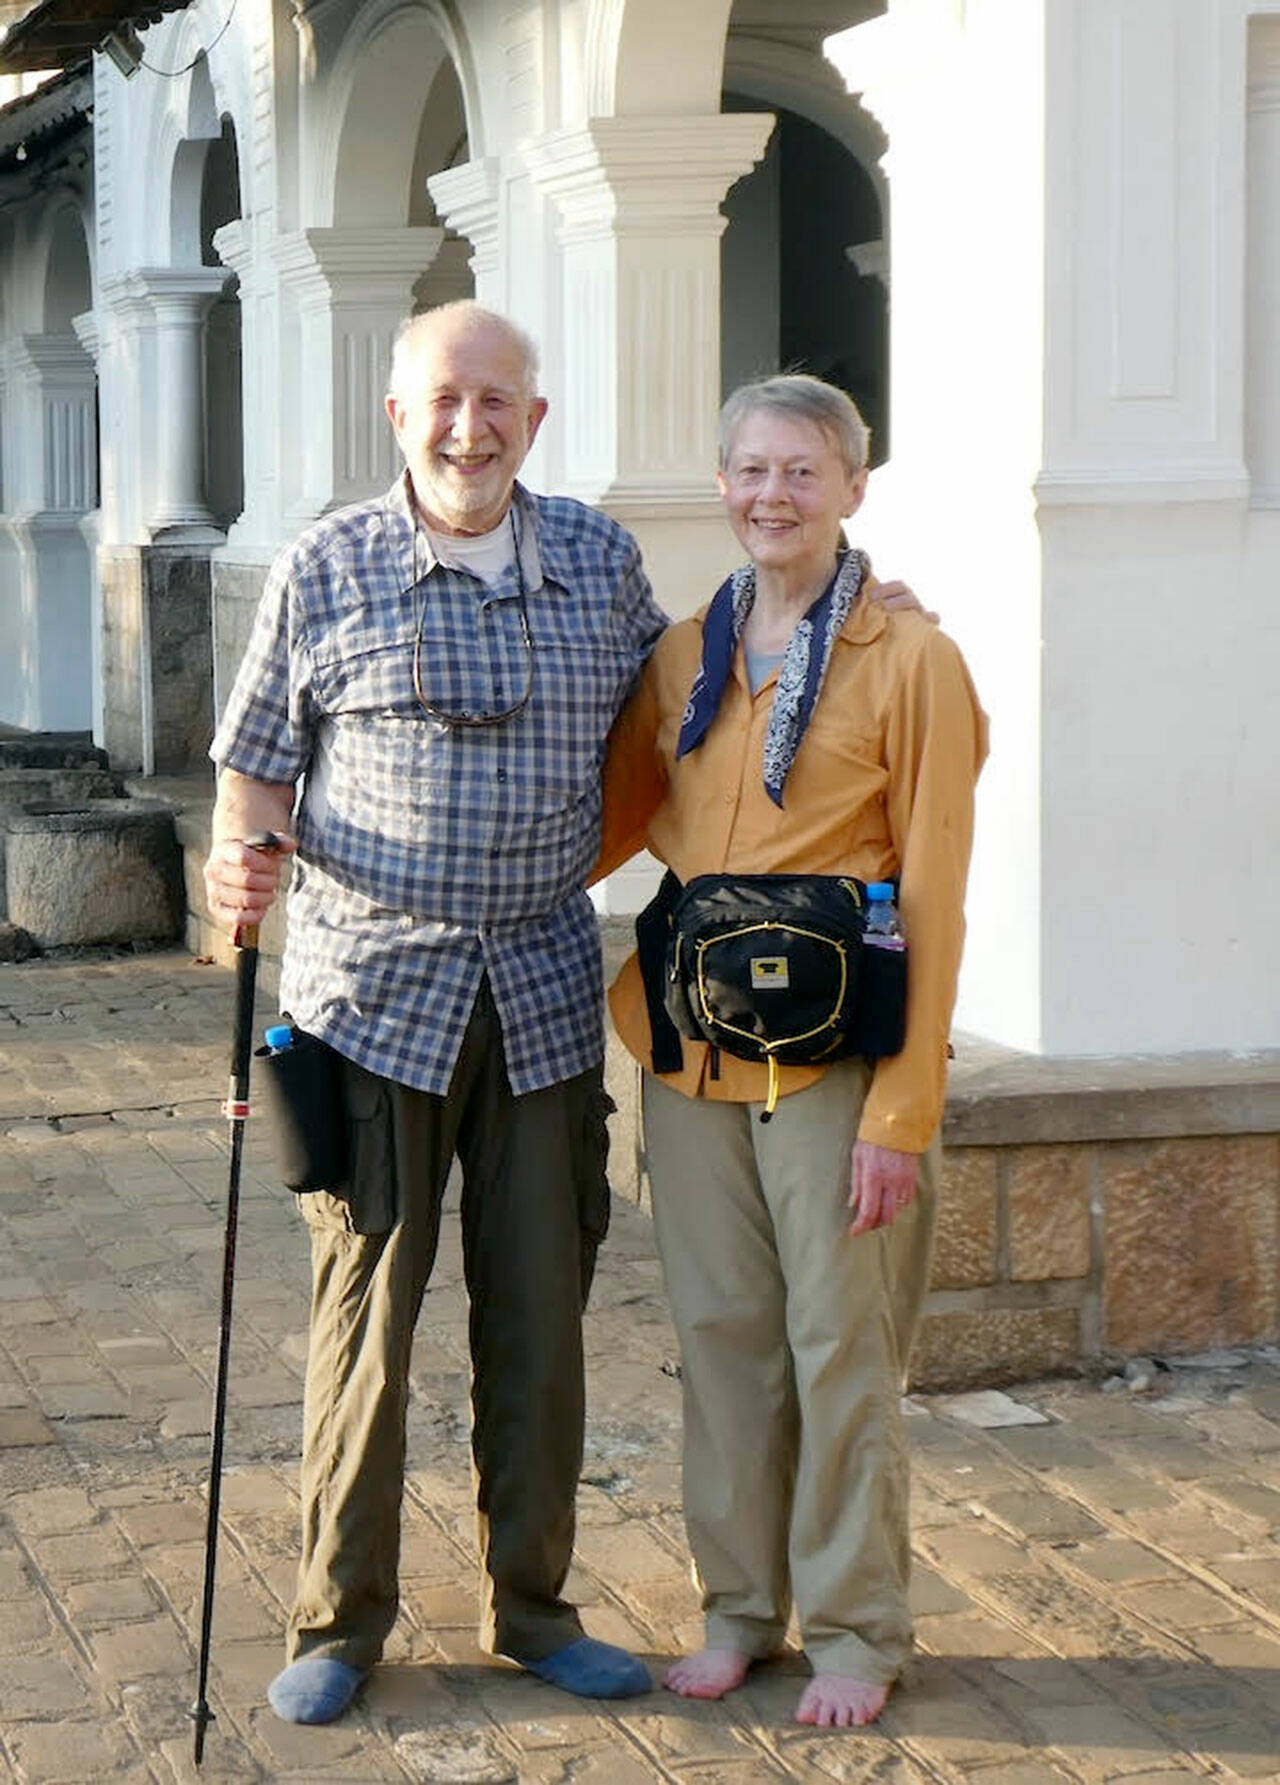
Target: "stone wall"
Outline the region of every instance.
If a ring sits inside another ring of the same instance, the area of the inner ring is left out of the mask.
[[[248,643],[253,621],[266,576],[267,566],[218,559],[212,564],[212,593],[214,656],[214,692],[216,711],[221,714]]]
[[[1280,1333],[1280,1055],[1269,1053],[1046,1061],[960,1039],[945,1127],[944,1187],[929,1306],[912,1377],[919,1387],[1002,1381],[1074,1368],[1099,1369],[1127,1356],[1185,1352],[1274,1338]]]
[[[913,1389],[939,1391],[1113,1368],[1129,1356],[1182,1352],[1280,1338],[1280,1053],[1048,1061],[959,1036],[945,1123],[943,1190],[930,1293],[911,1373]],[[648,1206],[636,1064],[610,1035],[605,1078],[614,1100],[610,1176],[616,1193]],[[208,792],[202,784],[177,820],[187,862],[189,947],[230,963],[231,949],[205,913],[200,867],[207,844]],[[275,991],[283,933],[278,911],[262,929],[261,1010]],[[601,921],[607,977],[632,946],[629,919]],[[166,798],[182,798],[179,784],[160,783]]]
[[[103,548],[98,555],[103,597],[102,673],[104,742],[113,764],[122,772],[179,773],[203,756],[212,735],[211,583],[208,547],[188,545]]]

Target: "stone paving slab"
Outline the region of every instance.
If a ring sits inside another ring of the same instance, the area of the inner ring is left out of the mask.
[[[466,1314],[456,1222],[448,1222],[415,1345],[401,1617],[387,1656],[347,1721],[325,1730],[284,1726],[264,1706],[292,1582],[307,1289],[306,1238],[251,1126],[243,1187],[232,1369],[205,1780],[602,1782],[877,1781],[1016,1785],[1280,1778],[1280,1351],[1263,1347],[1191,1368],[1155,1369],[1148,1394],[1074,1381],[1033,1382],[1010,1391],[1014,1419],[1034,1410],[1046,1423],[1002,1425],[957,1397],[910,1401],[919,1656],[874,1731],[810,1732],[791,1721],[806,1666],[794,1652],[759,1670],[723,1705],[695,1705],[660,1693],[616,1707],[574,1701],[478,1654],[474,1641],[473,1503],[468,1471]],[[192,1780],[191,1730],[227,1158],[220,1116],[231,1015],[231,976],[185,955],[94,952],[0,967],[0,1778],[41,1785]],[[590,1414],[573,1590],[590,1631],[635,1645],[655,1669],[697,1639],[697,1609],[679,1517],[679,1379],[647,1218],[618,1201],[589,1316]]]

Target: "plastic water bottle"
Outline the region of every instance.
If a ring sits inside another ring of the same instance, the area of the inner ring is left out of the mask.
[[[863,937],[864,945],[894,951],[902,951],[906,947],[891,882],[875,882],[867,885],[868,906]]]
[[[291,1024],[272,1025],[266,1029],[264,1038],[268,1054],[279,1054],[294,1046],[294,1031]]]

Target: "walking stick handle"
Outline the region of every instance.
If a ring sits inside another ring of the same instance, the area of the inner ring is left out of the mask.
[[[264,853],[275,854],[281,850],[281,839],[274,831],[262,830],[251,834],[243,839],[244,846]],[[259,925],[236,924],[232,938],[233,946],[239,949],[257,950],[259,941]]]

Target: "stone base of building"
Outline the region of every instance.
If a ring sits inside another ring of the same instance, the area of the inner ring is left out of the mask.
[[[958,1035],[944,1129],[944,1185],[931,1291],[910,1376],[913,1390],[939,1392],[1072,1373],[1103,1373],[1133,1356],[1174,1355],[1280,1338],[1280,1052],[1047,1060]],[[205,910],[201,870],[207,846],[211,781],[135,783],[182,804],[178,825],[186,862],[188,946],[230,964],[232,950]],[[616,1192],[646,1207],[648,1199],[639,1111],[638,1068],[611,1034],[607,1047],[606,1081],[616,1103],[610,1175]],[[277,910],[262,929],[260,984],[268,1000],[276,988],[284,925]],[[630,919],[605,918],[601,924],[607,976],[633,946]]]
[[[210,545],[197,543],[102,548],[98,555],[105,619],[102,638],[103,741],[114,767],[127,771],[179,774],[203,757],[213,733]]]

